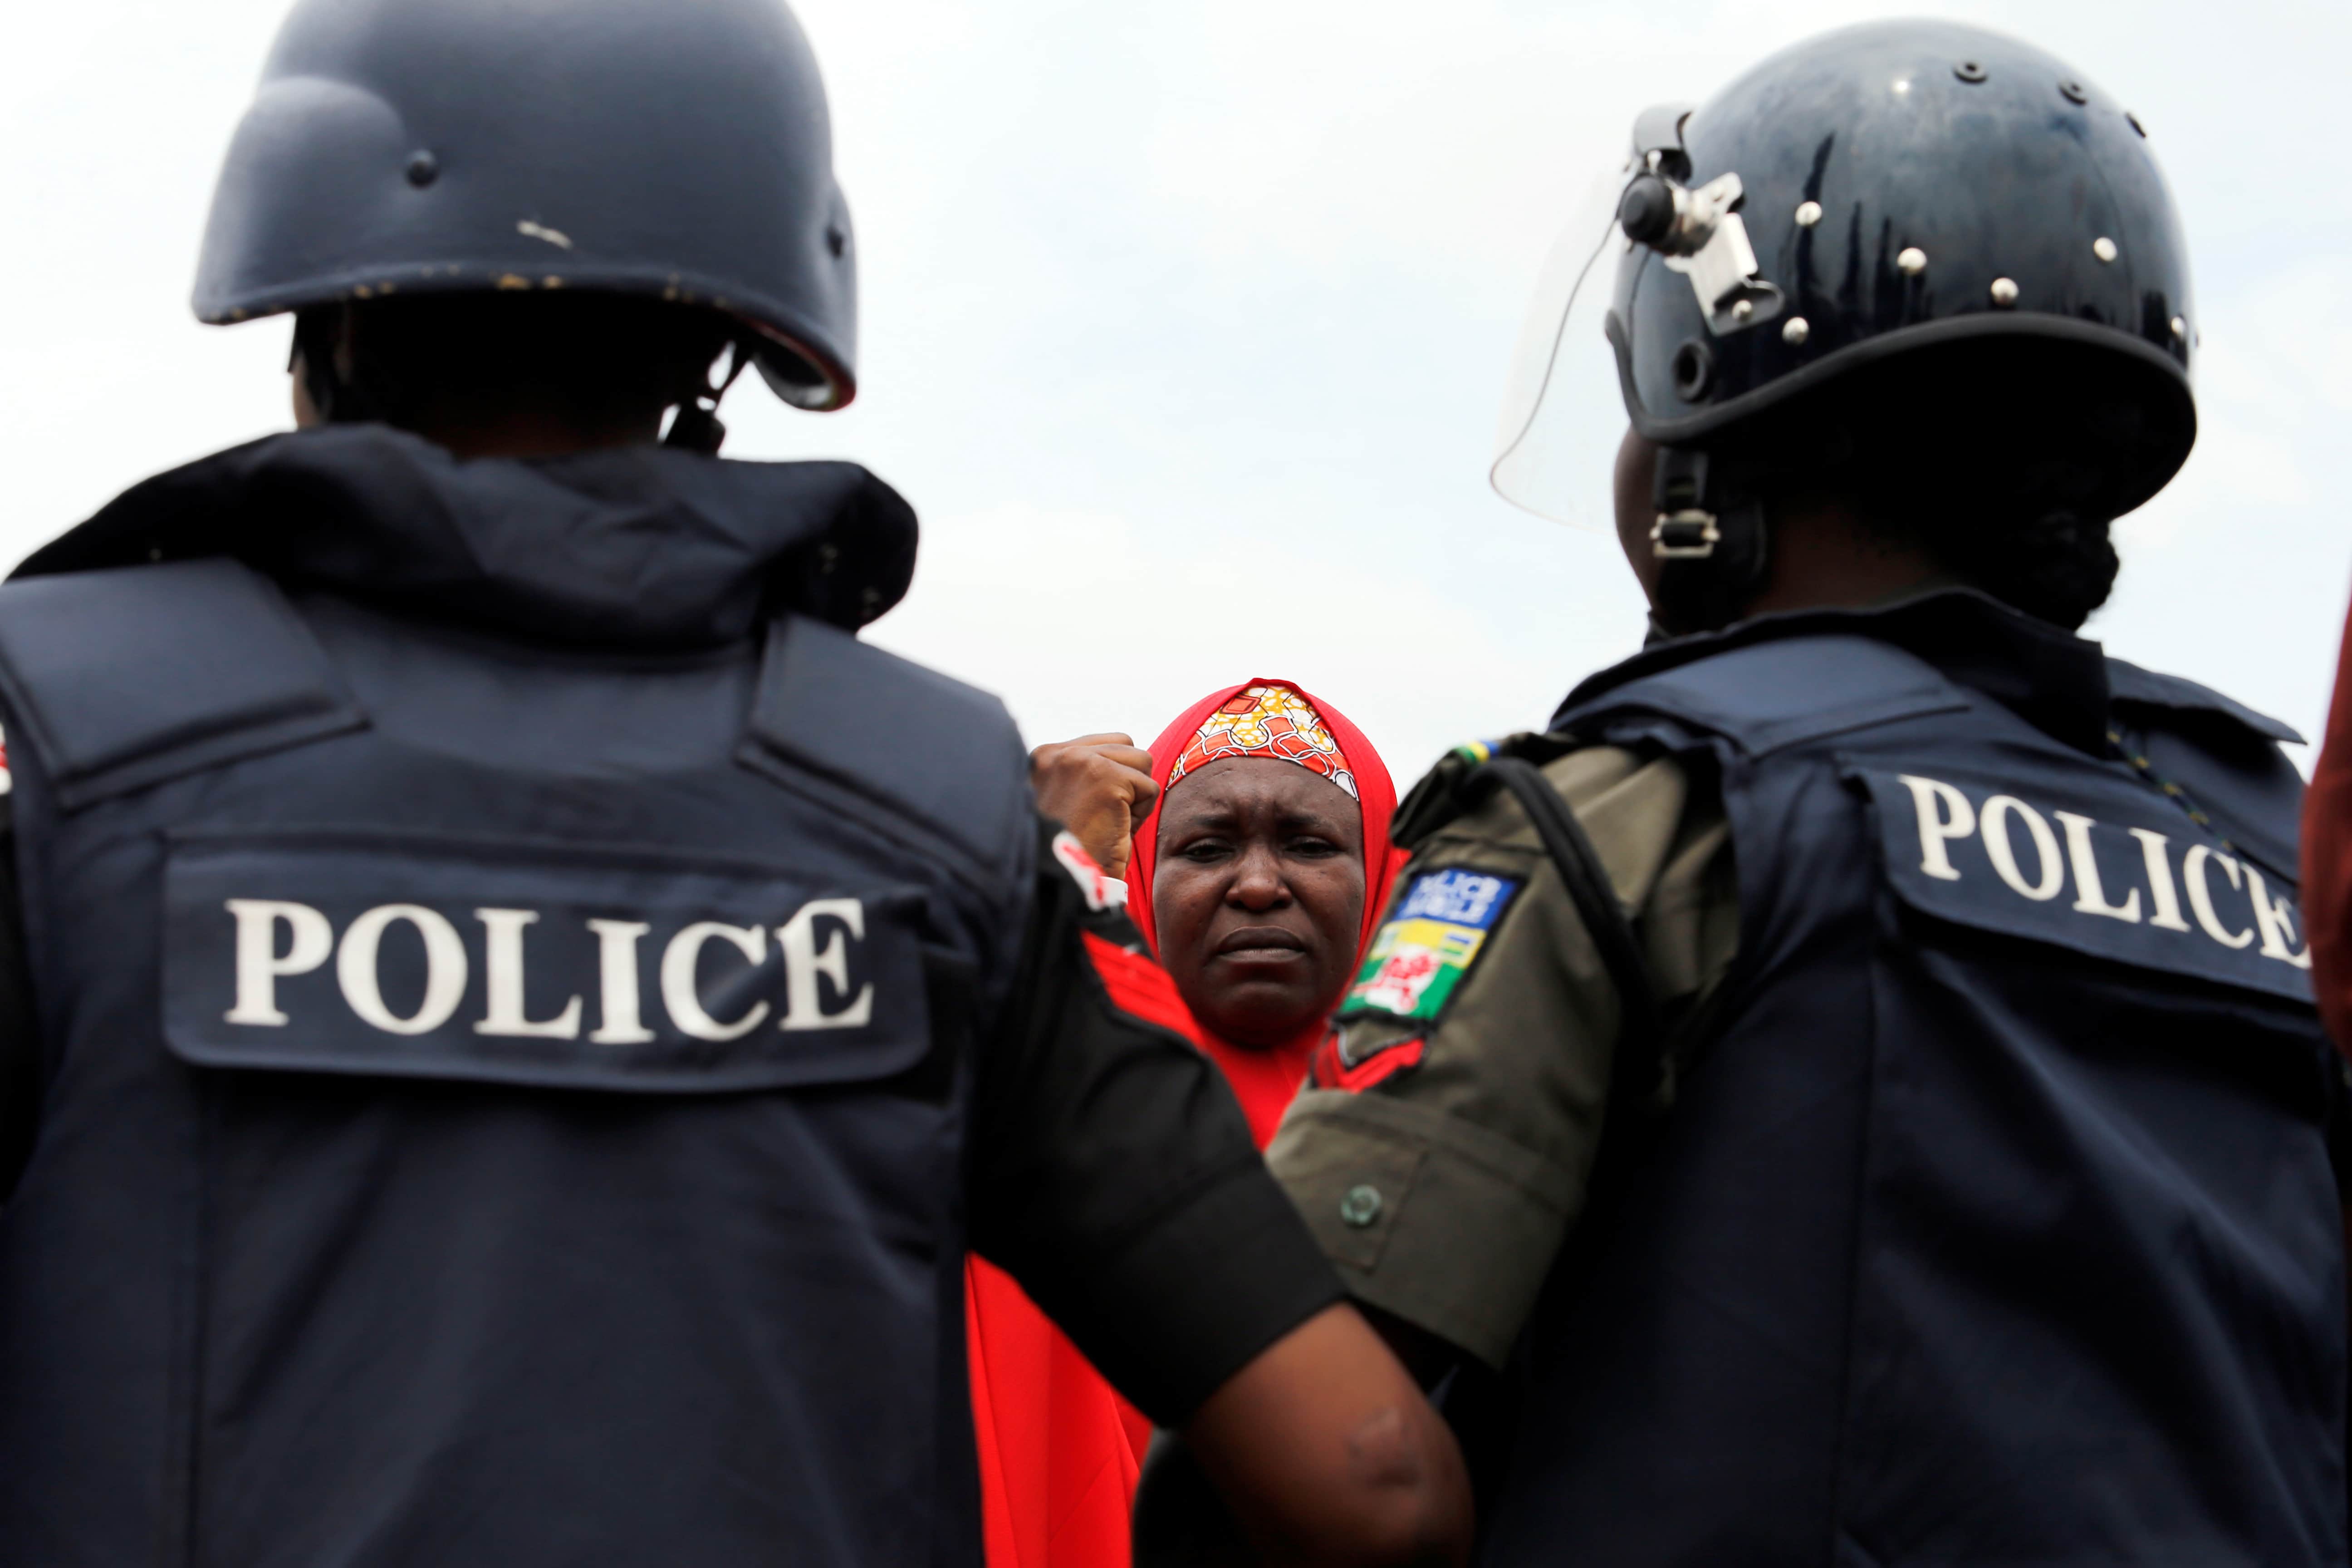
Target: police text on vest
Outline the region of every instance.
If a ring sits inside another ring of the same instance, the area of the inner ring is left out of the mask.
[[[529,909],[480,907],[471,910],[472,937],[456,918],[424,904],[399,902],[373,906],[352,920],[338,938],[329,916],[310,904],[278,899],[229,898],[223,904],[234,922],[235,1005],[223,1016],[228,1024],[278,1029],[295,1021],[278,1002],[278,981],[319,971],[332,958],[338,990],[350,1013],[375,1030],[396,1036],[427,1035],[449,1023],[465,1002],[478,957],[482,1003],[472,1033],[492,1037],[574,1039],[581,1037],[586,999],[577,993],[539,1018],[529,1016],[526,953],[542,914]],[[812,899],[775,928],[700,920],[662,936],[654,970],[662,1015],[679,1036],[719,1043],[737,1039],[768,1024],[786,1033],[863,1028],[873,1020],[876,983],[853,985],[854,951],[866,937],[866,910],[857,897]],[[597,1025],[586,1037],[592,1043],[620,1046],[652,1042],[641,985],[642,954],[656,927],[649,921],[590,918],[582,922],[596,952]],[[406,1012],[397,1011],[384,994],[381,959],[387,936],[397,930],[422,945],[423,989]],[[771,936],[782,982],[780,995],[760,979],[770,968]]]
[[[2210,843],[2198,842],[2176,851],[2172,834],[2145,826],[2115,826],[2077,810],[2042,809],[2008,792],[1977,795],[1948,781],[1905,773],[1895,779],[1908,792],[1916,824],[1916,874],[1936,883],[1998,885],[2010,896],[2086,920],[2137,926],[2306,970],[2312,963],[2291,899],[2272,889],[2258,868]],[[1961,846],[1974,846],[1983,864],[1959,864]]]

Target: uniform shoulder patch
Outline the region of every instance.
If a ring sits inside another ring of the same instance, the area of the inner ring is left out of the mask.
[[[1480,954],[1489,934],[1521,889],[1523,879],[1465,868],[1425,870],[1413,878],[1376,935],[1342,1007],[1340,1017],[1377,1015],[1435,1021]]]

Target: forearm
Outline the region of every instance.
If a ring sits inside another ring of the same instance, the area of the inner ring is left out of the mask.
[[[1220,1388],[1185,1427],[1181,1452],[1157,1451],[1135,1514],[1137,1568],[1208,1568],[1213,1564],[1263,1563],[1269,1568],[1412,1568],[1466,1563],[1474,1528],[1467,1478],[1453,1436],[1401,1364],[1355,1310],[1331,1307],[1292,1331]],[[1194,1461],[1215,1492],[1186,1481],[1187,1460]],[[1213,1516],[1220,1499],[1230,1520]]]

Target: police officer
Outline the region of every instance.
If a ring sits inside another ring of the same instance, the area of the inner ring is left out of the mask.
[[[799,407],[838,408],[854,394],[854,253],[813,58],[776,0],[306,0],[287,25],[221,178],[195,301],[212,322],[295,311],[298,432],[151,479],[37,554],[0,594],[0,703],[15,773],[1,916],[0,1563],[951,1564],[979,1556],[960,1289],[967,1242],[1006,1266],[1143,1410],[1188,1430],[1256,1531],[1303,1562],[1459,1558],[1468,1524],[1452,1438],[1340,1292],[1203,1059],[1111,1005],[1100,970],[1153,976],[1098,871],[1032,811],[1016,731],[995,701],[856,639],[908,586],[917,531],[904,501],[854,465],[719,463],[712,362],[748,366]]]
[[[1956,25],[1904,21],[1831,33],[1767,59],[1700,107],[1643,115],[1601,227],[1575,232],[1567,253],[1601,319],[1544,311],[1535,377],[1549,400],[1588,354],[1609,365],[1632,421],[1615,474],[1618,528],[1658,624],[1643,653],[1580,685],[1541,734],[1464,749],[1423,783],[1399,821],[1417,857],[1271,1159],[1349,1286],[1478,1436],[1483,1560],[1498,1564],[2345,1563],[2345,1285],[2332,1142],[2341,1084],[2314,1016],[2294,887],[2298,778],[2277,747],[2290,731],[2200,685],[2126,664],[2074,633],[2116,575],[2107,524],[2161,489],[2190,449],[2197,324],[2179,226],[2139,121],[2066,65],[2019,42]],[[1573,440],[1542,406],[1515,424],[1497,482],[1518,494]]]

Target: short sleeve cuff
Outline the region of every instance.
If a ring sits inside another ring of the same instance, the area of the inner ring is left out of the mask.
[[[1422,1328],[1498,1370],[1506,1363],[1583,1197],[1580,1181],[1507,1139],[1405,1100],[1332,1090],[1309,1090],[1293,1104],[1268,1154],[1268,1161],[1353,1296]]]
[[[1255,1158],[1208,1182],[1125,1247],[1066,1326],[1099,1370],[1157,1425],[1183,1425],[1207,1398],[1265,1349],[1310,1317],[1344,1299],[1346,1291],[1282,1189]],[[1104,1321],[1087,1324],[1088,1308],[1101,1311]]]

